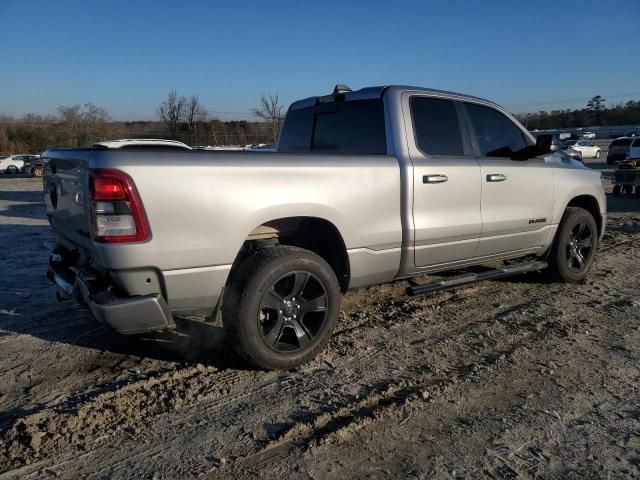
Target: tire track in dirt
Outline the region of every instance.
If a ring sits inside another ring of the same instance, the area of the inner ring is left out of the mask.
[[[404,379],[387,382],[380,388],[375,389],[361,401],[342,405],[336,411],[319,415],[312,422],[297,425],[276,440],[268,444],[261,450],[241,460],[241,467],[256,467],[276,456],[283,455],[294,448],[304,450],[314,445],[329,442],[336,437],[340,437],[341,432],[359,428],[380,418],[393,415],[409,406],[416,409],[425,408],[428,400],[434,396],[446,394],[447,386],[466,381],[478,372],[515,354],[519,349],[528,348],[554,334],[555,327],[551,326],[518,337],[506,347],[499,350],[488,349],[476,355],[465,357],[462,361],[449,365],[445,373],[445,378],[438,378],[429,370],[430,360],[413,366],[415,372],[423,371],[423,374],[413,375],[411,380]],[[423,392],[429,392],[426,398],[422,398]],[[431,345],[436,347],[437,341]]]

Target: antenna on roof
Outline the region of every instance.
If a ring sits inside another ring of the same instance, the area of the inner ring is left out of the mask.
[[[338,95],[353,91],[347,85],[343,84],[338,84],[334,87],[333,94],[334,95]]]

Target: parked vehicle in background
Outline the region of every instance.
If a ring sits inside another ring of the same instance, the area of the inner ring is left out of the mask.
[[[635,137],[621,137],[616,139],[609,145],[608,149],[607,160],[607,164],[613,164],[628,159],[630,155],[630,148],[632,143],[634,143],[637,138]]]
[[[28,157],[31,155],[24,155],[21,154],[17,155],[13,155],[0,159],[0,173],[12,174],[16,174],[22,171],[24,163],[24,157]]]
[[[23,166],[21,170],[24,173],[28,173],[35,177],[42,177],[43,173],[43,163],[41,157],[37,155],[25,155],[23,161]]]
[[[564,141],[560,140],[556,134],[552,134],[551,151],[562,151],[571,158],[576,160],[582,162],[582,153],[569,147]],[[545,134],[541,132],[533,132],[534,137],[538,138],[541,135]]]
[[[630,195],[635,191],[635,196],[640,197],[640,158],[638,159],[631,159],[619,162],[618,162],[616,171],[614,173],[614,180],[613,195],[617,196],[623,193]]]
[[[568,147],[581,153],[583,159],[586,158],[594,158],[598,159],[601,155],[601,148],[595,145],[591,142],[587,140],[569,140],[564,142]]]
[[[582,131],[584,132],[580,132],[580,137],[584,139],[595,139],[596,137],[596,133],[589,131]]]
[[[244,151],[267,152],[275,152],[276,150],[275,145],[271,144],[266,144],[263,143],[259,144],[250,144],[243,148]]]
[[[606,222],[606,200],[599,173],[550,150],[551,136],[540,136],[536,141],[510,113],[488,100],[444,91],[402,86],[368,87],[355,92],[337,85],[332,94],[297,101],[289,107],[275,153],[221,152],[142,148],[137,151],[100,148],[45,151],[45,204],[57,242],[50,258],[48,274],[61,298],[75,298],[88,307],[94,316],[121,332],[130,334],[174,328],[173,313],[199,312],[214,318],[220,313],[229,341],[247,361],[265,369],[290,369],[312,358],[325,347],[339,319],[341,296],[347,290],[426,274],[506,260],[499,268],[409,287],[409,294],[424,293],[480,280],[549,268],[554,279],[563,282],[582,282],[590,271]]]
[[[119,139],[117,140],[103,141],[94,143],[92,147],[96,148],[111,149],[130,150],[145,149],[153,148],[181,150],[192,150],[191,147],[182,142],[172,140],[160,139]]]

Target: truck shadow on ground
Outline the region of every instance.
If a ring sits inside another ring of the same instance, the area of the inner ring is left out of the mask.
[[[42,201],[29,201],[19,198],[19,196],[15,195],[15,200],[11,199],[12,194],[16,194],[21,192],[0,192],[0,200],[11,201],[16,203],[10,204],[0,211],[0,217],[7,217],[19,219],[27,219],[47,221],[47,218],[43,212],[44,202]]]
[[[0,336],[14,334],[29,335],[48,342],[64,343],[77,347],[135,357],[141,357],[164,361],[192,364],[201,363],[219,368],[249,369],[248,365],[229,347],[224,329],[220,326],[187,318],[175,317],[176,329],[137,335],[122,335],[93,319],[88,311],[70,301],[56,305],[54,298],[54,289],[50,287],[40,293],[51,297],[50,304],[45,318],[29,318],[17,309],[0,309]]]

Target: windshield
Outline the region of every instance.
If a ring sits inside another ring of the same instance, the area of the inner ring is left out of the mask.
[[[612,147],[621,146],[628,147],[631,143],[631,139],[617,139],[612,142],[610,146]]]

